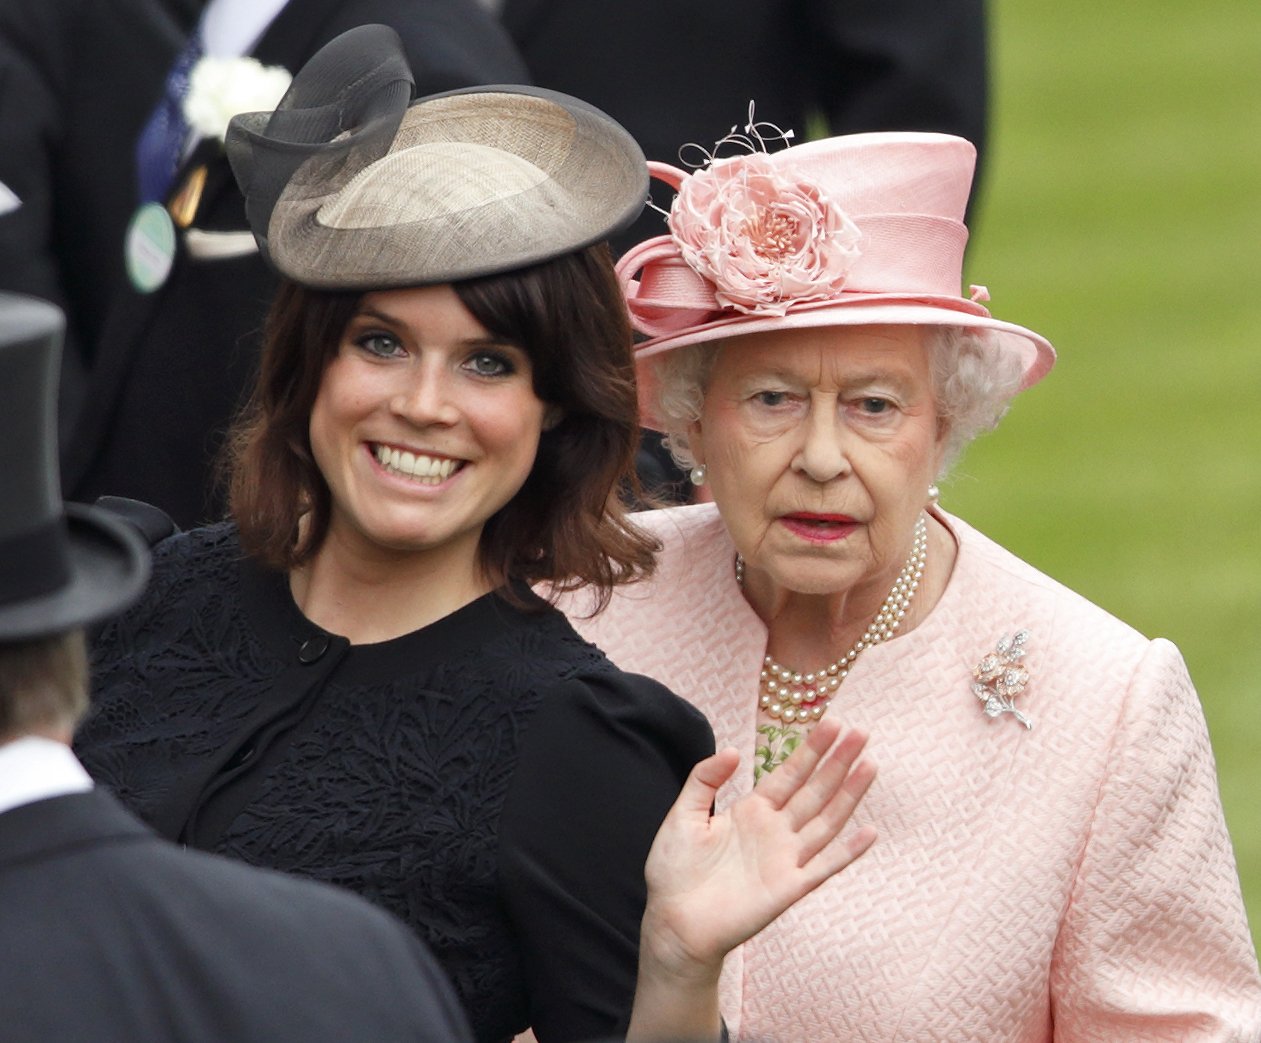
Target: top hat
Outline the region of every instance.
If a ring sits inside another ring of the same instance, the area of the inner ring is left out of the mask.
[[[141,594],[149,574],[149,553],[138,533],[125,523],[98,509],[62,503],[59,484],[56,436],[56,387],[64,319],[57,307],[32,297],[0,292],[0,489],[0,640],[24,640],[52,635],[98,622],[126,607]]]
[[[658,428],[653,358],[676,348],[771,330],[813,327],[884,325],[946,326],[985,331],[1020,360],[1023,388],[1038,382],[1051,368],[1056,356],[1048,340],[1029,329],[994,318],[981,302],[989,297],[983,286],[961,296],[962,263],[968,232],[963,220],[975,163],[975,149],[967,140],[944,134],[907,132],[864,133],[818,140],[771,153],[762,150],[758,124],[749,124],[750,135],[728,138],[748,151],[714,159],[692,172],[650,162],[651,173],[674,187],[677,194],[668,218],[670,234],[643,242],[623,256],[617,267],[635,328],[648,338],[636,346],[644,424]]]
[[[361,290],[448,282],[509,271],[562,255],[603,240],[637,217],[648,195],[648,176],[643,154],[629,133],[600,110],[568,95],[523,85],[473,87],[410,101],[413,82],[398,34],[383,25],[366,25],[348,31],[327,44],[300,70],[275,112],[234,116],[226,140],[229,158],[246,199],[247,215],[263,255],[288,279],[316,289]]]

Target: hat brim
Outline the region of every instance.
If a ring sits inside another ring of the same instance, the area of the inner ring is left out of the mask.
[[[658,394],[655,360],[670,351],[714,341],[727,340],[763,332],[807,328],[848,327],[893,325],[940,326],[989,331],[1003,350],[1016,354],[1022,365],[1022,391],[1041,380],[1055,364],[1056,352],[1047,339],[1024,327],[992,317],[985,309],[963,298],[911,297],[872,294],[855,296],[851,299],[801,306],[783,315],[734,315],[641,342],[635,349],[642,426],[662,432],[669,428],[656,413]]]
[[[102,621],[126,608],[140,596],[149,578],[150,562],[148,550],[140,535],[133,527],[101,510],[77,504],[65,504],[68,534],[70,579],[65,585],[45,595],[0,606],[0,640],[26,640],[54,635]]]
[[[462,89],[419,99],[406,110],[389,153],[326,196],[311,191],[325,167],[318,165],[297,173],[272,212],[267,238],[269,257],[284,276],[312,288],[351,290],[445,283],[523,268],[601,242],[636,219],[648,197],[648,174],[642,152],[628,132],[598,109],[570,96],[538,88],[503,85]]]

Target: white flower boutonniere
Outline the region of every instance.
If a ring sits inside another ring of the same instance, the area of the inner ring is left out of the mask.
[[[277,105],[290,85],[293,76],[281,66],[265,66],[250,57],[222,58],[207,56],[197,62],[190,74],[188,91],[183,102],[183,111],[190,128],[205,137],[223,141],[230,119],[239,113],[272,110]]]

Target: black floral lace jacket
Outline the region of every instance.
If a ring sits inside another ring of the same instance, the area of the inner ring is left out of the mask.
[[[157,547],[154,580],[143,602],[101,634],[94,650],[94,705],[75,746],[91,773],[162,834],[190,845],[350,888],[400,916],[430,945],[454,982],[480,1041],[504,1040],[531,1023],[541,1041],[589,1039],[618,1031],[629,1011],[645,890],[642,868],[655,831],[693,763],[713,750],[712,734],[700,713],[654,681],[617,670],[598,649],[579,638],[562,615],[540,603],[525,611],[489,594],[419,632],[379,644],[354,646],[306,621],[290,597],[286,579],[243,558],[233,525],[226,523],[171,537]]]

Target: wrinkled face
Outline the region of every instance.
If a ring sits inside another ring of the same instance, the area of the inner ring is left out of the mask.
[[[926,346],[913,326],[783,330],[737,338],[720,347],[706,388],[702,415],[688,432],[695,457],[706,466],[711,492],[737,547],[749,567],[764,570],[777,586],[808,595],[870,590],[882,600],[910,552],[915,521],[925,505],[943,453]]]
[[[380,291],[365,295],[342,335],[337,353],[326,367],[310,419],[310,438],[315,460],[331,492],[330,536],[378,550],[475,555],[483,525],[520,490],[533,465],[548,409],[533,392],[531,362],[522,347],[494,338],[467,310],[449,285]]]

